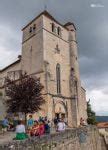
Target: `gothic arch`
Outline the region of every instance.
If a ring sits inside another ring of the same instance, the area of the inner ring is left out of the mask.
[[[67,108],[66,104],[62,101],[57,101],[54,105],[54,109],[55,113],[63,113],[67,115]]]

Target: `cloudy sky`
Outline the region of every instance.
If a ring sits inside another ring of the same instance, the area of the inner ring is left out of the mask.
[[[80,62],[80,67],[81,77],[83,82],[82,83],[87,90],[87,99],[91,98],[92,109],[99,115],[108,115],[108,68],[107,64],[108,54],[108,44],[107,46],[108,40],[108,0],[0,0],[0,69],[1,69],[10,63],[17,59],[17,55],[21,53],[21,45],[22,35],[21,28],[25,25],[37,15],[44,10],[46,4],[47,6],[47,10],[59,21],[64,24],[68,21],[74,22],[77,27],[77,32],[78,46]]]

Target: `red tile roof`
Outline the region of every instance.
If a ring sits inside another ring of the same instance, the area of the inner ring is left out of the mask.
[[[100,128],[108,128],[108,122],[101,122],[97,124],[97,127]]]

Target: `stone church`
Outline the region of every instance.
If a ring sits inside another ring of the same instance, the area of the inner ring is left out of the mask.
[[[72,22],[68,22],[64,25],[58,22],[49,12],[45,11],[41,13],[24,27],[22,30],[23,34],[22,41],[22,54],[18,56],[18,59],[14,62],[1,70],[0,71],[0,120],[5,116],[5,107],[4,103],[5,99],[5,91],[4,84],[6,75],[7,76],[12,79],[16,80],[20,78],[21,73],[26,71],[28,75],[32,75],[40,77],[41,82],[44,86],[44,95],[46,102],[42,108],[42,110],[34,115],[34,118],[38,118],[40,116],[47,116],[49,120],[52,120],[55,116],[65,118],[67,121],[69,126],[74,126],[72,127],[78,126],[81,118],[87,119],[86,106],[86,100],[85,89],[81,85],[79,69],[78,56],[77,48],[76,31],[76,27]]]

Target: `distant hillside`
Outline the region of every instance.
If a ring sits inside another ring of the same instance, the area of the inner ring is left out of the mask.
[[[108,122],[108,116],[96,116],[96,121],[99,122]]]

